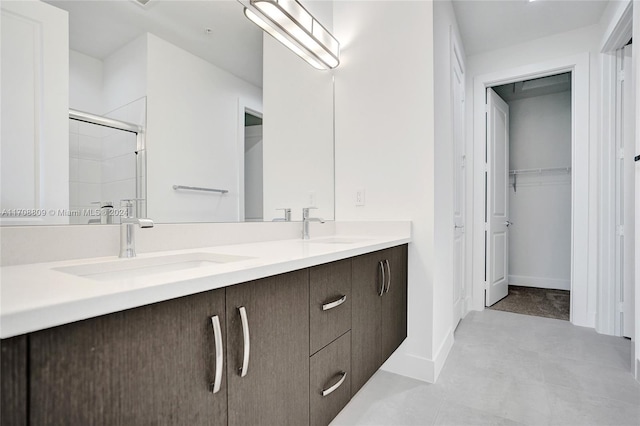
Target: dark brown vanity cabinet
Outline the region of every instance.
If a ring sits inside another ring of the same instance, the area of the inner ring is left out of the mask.
[[[211,392],[216,376],[216,350],[211,317],[217,316],[223,330],[225,326],[225,289],[220,289],[82,321],[29,334],[30,399],[30,425],[225,425],[227,416],[227,397],[225,375],[221,375],[222,382],[218,393]]]
[[[16,337],[0,340],[0,424],[9,426],[27,426],[27,421],[28,371],[27,368],[27,335],[22,335]]]
[[[229,400],[228,425],[304,425],[309,423],[309,302],[309,270],[305,269],[227,288],[227,371]]]
[[[352,379],[352,396],[363,386],[382,364],[398,347],[407,336],[407,245],[396,247],[352,258],[352,291],[353,295],[352,314]]]
[[[365,255],[162,302],[6,339],[0,341],[1,380],[0,395],[0,425],[326,425],[406,337],[406,245]]]

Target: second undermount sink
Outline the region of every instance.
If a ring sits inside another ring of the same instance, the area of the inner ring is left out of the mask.
[[[107,281],[141,277],[149,275],[165,273],[211,266],[251,259],[250,257],[200,252],[152,257],[143,257],[128,259],[121,259],[107,262],[86,264],[66,267],[57,268],[53,270],[98,281]]]

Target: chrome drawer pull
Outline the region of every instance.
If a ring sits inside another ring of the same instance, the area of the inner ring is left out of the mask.
[[[327,303],[322,305],[322,310],[325,311],[332,309],[339,306],[345,302],[348,296],[344,295],[338,299],[332,302]]]
[[[336,390],[342,385],[346,378],[347,374],[346,372],[341,372],[339,373],[342,377],[333,385],[328,388],[322,390],[322,396],[325,397],[327,396]]]
[[[387,269],[387,285],[385,293],[388,293],[390,288],[391,282],[391,277],[390,264],[387,258],[385,261],[385,262]]]
[[[215,345],[215,376],[214,381],[212,385],[212,392],[216,393],[221,389],[223,362],[223,356],[222,337],[221,330],[220,321],[218,316],[212,316],[211,318],[213,329]]]
[[[381,273],[381,278],[382,276],[381,282],[381,286],[380,291],[377,295],[382,296],[384,294],[386,278],[385,277],[385,267],[383,263],[383,261],[379,261],[379,265]]]
[[[240,374],[240,377],[245,377],[247,373],[249,361],[250,351],[250,342],[249,327],[246,309],[244,306],[238,308],[241,319],[242,324],[243,338],[244,343],[243,350],[243,361],[242,366],[239,370]]]

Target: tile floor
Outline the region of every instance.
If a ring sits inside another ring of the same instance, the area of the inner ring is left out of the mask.
[[[630,374],[630,340],[597,334],[594,330],[574,326],[566,321],[488,310],[481,312],[471,312],[460,324],[455,333],[455,343],[444,368],[436,384],[430,384],[382,371],[378,371],[334,420],[331,426],[362,425],[617,425],[640,425],[640,385]]]

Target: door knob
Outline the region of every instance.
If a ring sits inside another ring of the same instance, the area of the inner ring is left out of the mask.
[[[508,227],[514,223],[508,220],[503,223]]]

